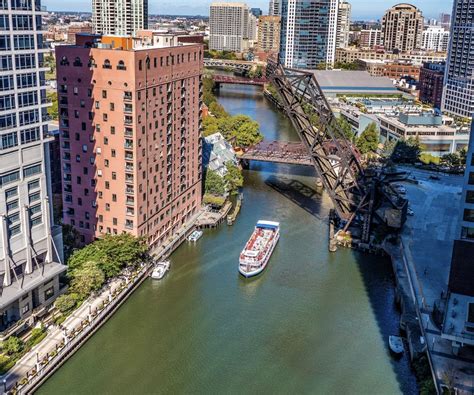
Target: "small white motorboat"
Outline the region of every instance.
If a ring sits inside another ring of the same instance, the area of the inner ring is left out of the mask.
[[[399,355],[403,353],[404,351],[403,339],[401,337],[397,336],[389,336],[389,346],[391,351],[395,354]]]
[[[199,230],[195,230],[189,235],[188,240],[188,241],[192,242],[196,242],[202,237],[203,233],[203,231]]]
[[[170,261],[163,261],[156,264],[155,267],[152,272],[151,277],[153,279],[159,280],[162,279],[170,267]]]

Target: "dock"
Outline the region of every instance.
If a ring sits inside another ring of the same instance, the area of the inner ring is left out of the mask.
[[[196,222],[196,228],[201,229],[205,229],[214,228],[220,225],[224,220],[226,218],[232,207],[232,202],[227,201],[223,207],[218,211],[205,210],[199,217]]]

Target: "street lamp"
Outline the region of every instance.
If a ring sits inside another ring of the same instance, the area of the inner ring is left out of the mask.
[[[5,377],[3,380],[4,393],[5,392],[6,394],[7,390],[7,381]]]

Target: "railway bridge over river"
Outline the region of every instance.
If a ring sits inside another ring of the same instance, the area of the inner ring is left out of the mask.
[[[313,165],[308,151],[301,142],[269,141],[262,141],[262,142],[248,148],[240,157],[241,160],[249,162],[251,161],[268,162],[296,165],[311,166]]]

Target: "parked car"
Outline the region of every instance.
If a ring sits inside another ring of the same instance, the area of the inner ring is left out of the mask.
[[[430,175],[429,178],[431,180],[440,180],[440,177],[435,175]]]
[[[409,207],[407,210],[407,215],[411,216],[415,216],[413,215],[415,214],[413,210]]]

